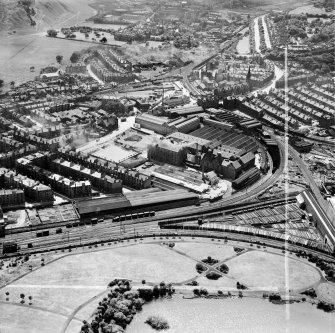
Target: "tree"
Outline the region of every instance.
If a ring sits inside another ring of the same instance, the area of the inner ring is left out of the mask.
[[[157,285],[156,284],[153,288],[153,297],[158,298],[159,298],[160,292],[159,294],[159,289]]]
[[[1,78],[0,80],[0,87],[2,87],[4,83],[4,82]]]
[[[70,58],[71,63],[75,63],[79,61],[80,57],[80,53],[78,52],[73,52]]]
[[[11,88],[14,88],[15,85],[15,81],[12,81],[10,82]]]
[[[59,55],[57,55],[56,58],[57,63],[61,64],[60,63],[62,62],[63,58],[63,56]]]
[[[108,38],[104,37],[99,41],[102,43],[107,43],[107,39]]]
[[[49,29],[47,32],[48,36],[51,37],[56,37],[58,33],[57,31],[53,29]]]

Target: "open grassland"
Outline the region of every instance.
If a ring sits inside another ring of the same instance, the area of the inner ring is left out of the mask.
[[[174,248],[175,250],[186,254],[194,259],[199,261],[206,258],[210,256],[220,261],[230,258],[236,255],[234,251],[233,247],[222,244],[214,244],[203,242],[194,243],[192,242],[177,242]]]
[[[100,301],[108,293],[107,285],[113,278],[127,278],[140,286],[143,279],[148,283],[158,283],[162,281],[176,283],[183,283],[192,279],[197,275],[195,268],[196,260],[200,260],[210,256],[219,260],[226,260],[230,272],[217,280],[209,280],[204,276],[198,278],[199,288],[203,287],[213,292],[235,290],[237,281],[244,284],[251,289],[259,288],[271,290],[285,288],[285,258],[281,253],[277,254],[254,250],[236,256],[232,246],[224,244],[214,244],[210,240],[177,242],[172,250],[158,243],[126,244],[116,247],[102,248],[89,252],[73,252],[61,257],[57,254],[50,258],[55,260],[50,262],[46,259],[46,265],[23,276],[0,290],[0,333],[14,333],[61,332],[68,319],[70,323],[65,333],[79,332],[80,321],[89,319]],[[288,258],[289,289],[298,290],[309,287],[321,279],[318,270],[308,263]],[[318,293],[323,295],[323,299],[330,299],[334,297],[335,287],[323,284],[317,289]],[[38,256],[29,259],[24,265],[32,264],[33,268],[42,259]],[[27,271],[23,266],[17,269],[23,273]],[[24,294],[24,304],[20,304],[22,294]],[[191,290],[195,287],[185,286],[185,290]],[[75,312],[74,319],[70,316]],[[28,300],[31,295],[33,300]]]
[[[171,282],[179,282],[194,276],[194,263],[192,260],[179,255],[161,246],[153,244],[141,244],[137,245],[68,256],[52,263],[15,282],[14,284],[25,285],[29,285],[33,284],[42,285],[56,286],[60,285],[65,286],[83,287],[87,286],[94,287],[100,286],[105,287],[113,278],[118,277],[126,278],[135,281],[140,281],[145,278],[147,281],[158,282],[162,281]]]
[[[1,333],[58,333],[62,324],[63,324],[66,319],[66,317],[39,309],[26,307],[18,305],[6,304],[0,304],[0,327]]]
[[[200,277],[195,280],[199,283],[198,287],[195,288],[199,288],[203,287],[209,290],[217,290],[228,291],[235,290],[236,288],[236,281],[227,277],[223,275],[222,277],[217,280],[211,280],[204,276]]]
[[[258,251],[252,251],[243,254],[233,259],[226,262],[229,268],[229,276],[230,276],[249,287],[258,288],[266,290],[278,289],[283,291],[287,287],[291,290],[298,290],[309,286],[319,281],[320,277],[319,271],[311,265],[298,260],[287,257],[286,260],[284,256]]]
[[[316,291],[317,291],[318,298],[319,297],[327,302],[334,302],[335,298],[335,284],[333,283],[323,283],[319,285]]]

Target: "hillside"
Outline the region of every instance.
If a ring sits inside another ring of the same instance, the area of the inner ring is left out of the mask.
[[[93,0],[12,0],[0,0],[0,31],[4,32],[16,30],[26,29],[30,30],[31,28],[44,29],[48,27],[59,27],[60,24],[72,19],[74,17],[80,21],[82,21],[94,14],[94,10],[89,5]]]

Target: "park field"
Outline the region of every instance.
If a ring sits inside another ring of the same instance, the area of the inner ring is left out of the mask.
[[[214,244],[201,241],[197,243],[191,242],[177,242],[174,248],[177,251],[179,251],[196,260],[199,261],[208,257],[209,256],[220,261],[227,259],[236,255],[232,246],[228,246],[223,244]]]
[[[90,319],[100,300],[108,294],[107,284],[116,277],[130,279],[135,286],[141,286],[144,279],[147,284],[158,284],[162,281],[176,284],[178,290],[190,292],[190,287],[183,284],[196,279],[200,286],[211,291],[236,291],[236,282],[244,283],[250,290],[260,289],[281,290],[285,287],[285,258],[281,253],[275,254],[262,250],[246,248],[247,252],[237,255],[231,245],[199,239],[192,241],[175,241],[175,247],[171,249],[159,241],[152,240],[142,243],[133,242],[81,250],[74,250],[70,253],[55,254],[44,266],[39,266],[31,272],[24,271],[21,278],[14,274],[15,280],[0,289],[0,333],[37,333],[41,332],[62,333],[78,333],[82,321]],[[288,273],[290,289],[295,291],[305,289],[314,284],[316,289],[320,281],[319,271],[312,265],[299,259],[288,258]],[[215,281],[209,280],[204,276],[199,276],[195,268],[196,262],[210,256],[226,263],[230,272]],[[323,284],[317,290],[328,298],[333,297],[334,289]],[[41,258],[31,257],[26,266]],[[22,305],[22,293],[24,301]]]
[[[258,251],[250,251],[239,256],[225,263],[229,266],[229,276],[244,284],[248,287],[256,288],[264,290],[272,290],[277,289],[281,291],[285,290],[286,286],[290,290],[298,290],[309,287],[320,280],[321,276],[318,270],[312,265],[293,258],[280,255]]]

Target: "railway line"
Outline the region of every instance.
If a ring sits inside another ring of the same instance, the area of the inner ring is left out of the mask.
[[[106,235],[110,235],[110,239],[120,234],[121,227],[113,222],[113,217],[109,217],[105,216],[105,221],[94,226],[80,226],[73,228],[63,228],[61,234],[56,234],[56,229],[59,229],[59,225],[48,229],[49,236],[37,238],[35,231],[27,231],[19,233],[7,234],[4,240],[6,242],[15,242],[19,247],[21,251],[29,252],[33,249],[40,248],[45,250],[54,248],[61,245],[77,245],[85,241],[91,241],[105,239]],[[148,218],[141,218],[129,221],[124,221],[122,224],[123,228],[135,228],[135,233],[144,231],[148,228],[158,228],[158,221],[174,218],[181,218],[189,216],[197,218],[209,213],[218,212],[222,212],[228,206],[237,203],[248,202],[254,197],[274,184],[280,176],[284,167],[282,162],[278,169],[265,181],[247,191],[238,193],[228,198],[224,198],[217,202],[213,203],[206,202],[198,206],[183,207],[156,212],[156,216]],[[280,144],[280,152],[283,156],[283,148]]]

